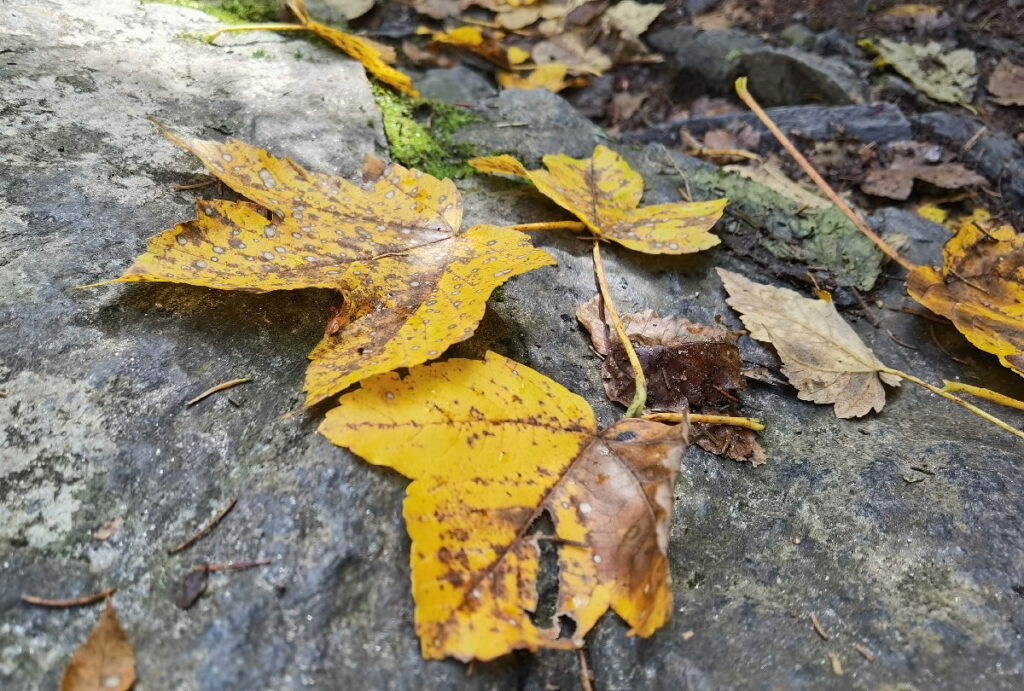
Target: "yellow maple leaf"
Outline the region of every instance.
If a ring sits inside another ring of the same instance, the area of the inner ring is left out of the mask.
[[[559,92],[570,86],[582,86],[587,83],[585,78],[567,79],[568,69],[566,65],[557,63],[538,65],[524,77],[518,72],[504,71],[498,70],[497,75],[497,80],[500,86],[506,89],[530,89],[543,88],[554,93]]]
[[[616,242],[631,249],[652,254],[683,254],[697,252],[718,244],[721,240],[709,231],[723,213],[727,200],[723,199],[688,203],[681,202],[639,207],[643,192],[643,180],[620,155],[608,148],[598,145],[589,159],[575,159],[563,154],[543,156],[547,170],[528,170],[514,158],[507,155],[472,159],[468,163],[481,172],[517,175],[530,179],[541,193],[578,217],[595,236]]]
[[[489,294],[510,277],[554,262],[547,254],[532,247],[528,237],[516,231],[483,224],[461,232],[462,202],[454,183],[394,164],[380,170],[381,176],[369,190],[330,175],[307,172],[297,164],[240,141],[184,140],[166,131],[172,141],[196,155],[217,178],[253,202],[199,201],[196,218],[150,238],[146,251],[116,282],[177,282],[220,289],[253,292],[307,288],[331,288],[343,292],[344,303],[321,342],[311,351],[305,386],[308,407],[365,377],[436,358],[450,345],[469,337],[482,317]],[[270,211],[269,221],[259,207]]]
[[[908,293],[928,309],[951,320],[955,326],[975,346],[998,357],[1001,363],[1024,377],[1024,234],[1016,233],[1012,227],[984,221],[980,214],[965,219],[954,237],[943,248],[944,261],[941,270],[930,266],[916,266],[907,278]]]
[[[686,438],[685,425],[669,426],[641,419],[625,419],[598,433],[593,413],[586,401],[532,369],[489,351],[484,361],[456,359],[413,368],[404,379],[393,372],[363,381],[360,388],[341,397],[338,407],[328,412],[319,431],[334,443],[348,448],[371,463],[389,467],[412,479],[403,508],[410,538],[416,627],[424,657],[489,660],[517,649],[578,646],[609,605],[632,626],[630,634],[649,636],[670,618],[672,599],[666,554],[674,484]],[[577,627],[571,641],[558,638],[558,626],[541,630],[529,616],[537,605],[538,537],[529,529],[544,512],[552,518],[559,557],[560,581],[556,615],[574,617]]]

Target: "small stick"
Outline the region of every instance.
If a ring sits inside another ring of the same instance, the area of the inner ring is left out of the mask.
[[[790,153],[798,164],[819,188],[854,224],[864,234],[882,251],[907,270],[912,270],[916,266],[901,255],[890,245],[867,226],[838,195],[781,130],[747,90],[747,77],[739,77],[734,84],[740,98],[772,133],[783,147]]]
[[[174,185],[170,188],[175,191],[179,191],[197,189],[212,185],[219,181],[215,179],[212,179],[204,181],[190,184]]]
[[[996,417],[945,390],[941,389],[905,372],[885,367],[881,367],[879,371],[894,375],[919,385],[938,395],[948,399],[1001,428],[1020,438],[1024,439],[1024,432],[1013,427]]]
[[[583,232],[588,229],[584,223],[577,221],[563,221],[559,222],[541,222],[520,224],[509,226],[505,226],[505,229],[523,232],[551,230],[570,230],[578,232]]]
[[[577,653],[579,664],[580,680],[583,691],[593,691],[591,675],[586,659],[585,649],[579,648]]]
[[[961,150],[961,154],[966,153],[972,148],[987,130],[987,126],[982,125],[965,143]]]
[[[824,629],[815,614],[812,613],[809,618],[815,631],[822,639],[826,641],[830,640],[830,636]]]
[[[111,587],[101,592],[77,598],[65,599],[52,599],[23,594],[20,599],[28,604],[52,608],[69,608],[90,605],[105,599],[116,591],[117,587]]]
[[[637,417],[641,415],[646,403],[647,393],[645,376],[641,364],[634,348],[629,339],[612,300],[606,279],[600,253],[600,242],[595,240],[593,244],[593,260],[596,274],[602,298],[602,303],[619,339],[622,343],[632,368],[635,382],[635,395],[625,414],[626,417]]]
[[[747,428],[756,431],[762,431],[766,428],[758,418],[695,414],[691,414],[687,416],[691,423],[695,423],[729,425]],[[643,415],[643,419],[667,423],[682,423],[683,413],[652,413]]]
[[[994,402],[1001,405],[1022,410],[1024,410],[1024,402],[1004,395],[985,388],[947,380],[944,380],[942,390],[954,393],[965,393]]]
[[[528,122],[500,122],[493,125],[496,128],[521,127],[527,127],[531,124]]]
[[[192,406],[209,396],[217,392],[232,388],[238,385],[252,381],[251,378],[240,378],[221,383],[205,391],[194,398],[185,403],[186,407]]]
[[[169,550],[168,554],[175,554],[185,549],[203,537],[215,528],[223,519],[237,504],[238,498],[234,497],[229,503],[220,513],[215,516],[213,520],[190,537],[175,547]]]
[[[272,560],[258,560],[253,561],[225,563],[203,564],[199,564],[192,567],[192,571],[219,572],[245,570],[253,568],[272,564]]]
[[[856,651],[869,662],[874,662],[875,657],[866,647],[860,644],[856,643],[852,645]]]
[[[229,26],[223,27],[206,36],[205,39],[208,43],[214,41],[220,34],[230,32],[267,30],[276,31],[291,31],[308,30],[304,24],[284,23],[264,23],[262,24],[250,24],[235,26]]]

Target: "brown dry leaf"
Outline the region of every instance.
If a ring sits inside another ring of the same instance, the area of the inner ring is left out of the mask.
[[[126,634],[120,623],[109,596],[104,611],[87,639],[76,651],[61,678],[60,691],[128,691],[135,681],[136,677],[134,652]]]
[[[419,93],[413,86],[411,78],[387,64],[396,60],[395,51],[389,47],[365,38],[345,33],[321,23],[312,20],[302,0],[288,0],[287,5],[304,28],[330,43],[361,63],[367,71],[382,82],[403,93],[413,97],[418,97]]]
[[[910,141],[891,143],[888,147],[894,158],[887,168],[869,170],[861,187],[865,193],[897,200],[906,200],[911,194],[915,180],[920,180],[944,189],[959,189],[988,182],[984,177],[968,169],[961,164],[945,161],[942,147],[932,144]]]
[[[975,346],[998,357],[1002,364],[1024,377],[1024,234],[1016,233],[1012,227],[970,218],[963,222],[957,234],[943,248],[944,262],[941,270],[928,266],[917,266],[907,278],[907,290],[912,297],[930,310],[951,320],[956,327]]]
[[[598,47],[588,44],[585,30],[575,30],[537,42],[531,49],[532,60],[539,65],[547,63],[565,64],[571,74],[585,74],[599,76],[612,67],[612,61]]]
[[[651,254],[683,254],[697,252],[718,244],[721,240],[709,231],[725,211],[726,199],[687,203],[679,202],[638,208],[643,194],[643,180],[620,155],[608,148],[598,145],[589,159],[574,159],[564,154],[543,156],[543,161],[548,170],[526,170],[516,159],[507,155],[472,159],[467,163],[482,172],[518,175],[528,178],[542,194],[578,217],[595,236],[616,242],[631,249]]]
[[[631,626],[630,635],[649,636],[666,622],[673,610],[667,552],[674,483],[686,442],[685,425],[669,426],[644,420],[624,419],[601,432],[586,401],[530,368],[488,351],[485,361],[455,359],[413,368],[404,379],[392,372],[363,382],[361,388],[341,397],[338,407],[328,412],[319,432],[374,464],[392,468],[413,480],[409,486],[403,512],[410,538],[415,621],[424,657],[490,660],[518,649],[577,646],[610,606]],[[558,552],[559,590],[554,622],[566,615],[577,623],[571,640],[559,639],[559,624],[542,630],[530,619],[538,601],[536,582],[540,567],[538,537],[530,528],[545,512],[552,519]]]
[[[752,338],[774,344],[783,363],[782,372],[797,390],[799,398],[821,404],[834,404],[834,412],[838,418],[861,417],[872,410],[881,411],[885,403],[885,393],[882,383],[898,386],[901,379],[884,371],[887,367],[879,361],[851,327],[842,319],[831,301],[806,298],[791,290],[753,282],[738,274],[719,268],[718,272],[728,293],[727,303],[738,312]]]
[[[456,59],[439,50],[437,47],[433,46],[426,48],[421,48],[413,42],[409,40],[404,40],[401,47],[403,54],[414,64],[421,67],[449,69],[459,63]]]
[[[684,410],[710,414],[731,414],[729,392],[746,388],[746,381],[741,372],[742,363],[737,345],[738,334],[676,317],[660,317],[651,309],[620,315],[624,329],[639,358],[648,386],[647,405],[650,410],[676,412]],[[610,399],[628,406],[632,401],[635,390],[634,375],[624,348],[617,338],[613,327],[603,310],[602,299],[598,295],[577,309],[577,318],[590,334],[594,350],[603,358],[602,373],[606,393]],[[756,467],[767,460],[753,430],[724,425],[693,424],[690,441],[711,452],[739,461],[749,461]]]
[[[987,89],[993,96],[992,100],[999,104],[1009,106],[1024,106],[1024,67],[1013,63],[1009,59],[1004,57],[999,62],[989,78]]]
[[[199,201],[197,218],[151,238],[146,251],[117,281],[177,282],[226,290],[261,292],[323,287],[340,291],[344,297],[341,313],[332,320],[332,327],[312,352],[306,378],[307,407],[370,375],[422,363],[441,354],[450,345],[470,337],[483,314],[489,294],[512,276],[555,262],[521,233],[485,224],[461,231],[462,202],[454,183],[396,165],[389,166],[368,190],[331,175],[310,173],[294,162],[233,139],[224,142],[182,139],[167,131],[173,142],[195,154],[218,179],[252,202]]]

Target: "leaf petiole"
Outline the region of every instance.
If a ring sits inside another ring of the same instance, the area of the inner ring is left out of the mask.
[[[950,393],[948,386],[951,382],[945,382],[947,387],[941,389],[911,374],[885,367],[878,370],[893,375],[919,385],[936,394],[949,400],[1018,437],[1024,439],[1024,431],[1015,428],[1005,422],[968,402]]]
[[[634,373],[635,387],[635,394],[633,400],[625,413],[625,417],[640,417],[645,406],[647,395],[646,380],[637,354],[627,335],[613,302],[606,280],[600,252],[600,241],[595,240],[593,244],[593,260],[597,279],[602,298],[602,303],[619,339],[622,343]]]
[[[578,232],[584,232],[588,229],[584,223],[577,221],[561,221],[557,222],[541,222],[520,224],[504,227],[508,230],[512,230],[522,232],[526,232],[552,230],[570,230]]]
[[[206,42],[210,43],[216,39],[220,34],[228,32],[253,31],[263,30],[276,31],[295,31],[308,30],[304,24],[286,23],[263,23],[261,24],[249,24],[223,27],[213,32],[205,37]]]
[[[727,425],[742,427],[756,431],[764,431],[765,425],[757,418],[703,414],[689,414],[687,419],[692,423]],[[671,423],[682,423],[683,413],[651,413],[643,416],[644,419],[660,422]]]
[[[956,392],[964,393],[991,401],[1004,406],[1024,410],[1024,402],[985,388],[947,380],[944,380],[944,385],[942,390],[953,393]]]

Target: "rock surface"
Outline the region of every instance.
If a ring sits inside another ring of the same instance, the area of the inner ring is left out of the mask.
[[[44,610],[21,604],[21,593],[66,597],[119,585],[115,601],[138,656],[140,689],[240,689],[579,688],[575,655],[551,650],[476,666],[420,660],[408,584],[408,541],[400,519],[405,480],[360,461],[317,436],[318,412],[280,419],[298,406],[305,355],[318,339],[335,296],[317,290],[246,296],[180,285],[114,286],[75,291],[76,286],[115,276],[143,249],[146,237],[192,216],[193,201],[215,190],[172,191],[197,179],[200,167],[144,121],[148,113],[188,134],[241,137],[316,169],[356,177],[361,153],[382,150],[379,119],[359,65],[299,39],[260,34],[224,38],[219,49],[177,36],[210,30],[215,22],[192,10],[120,0],[91,3],[15,0],[0,10],[0,137],[0,323],[0,688],[54,688],[64,665],[95,619],[96,609]],[[1017,688],[1024,671],[1023,484],[1019,441],[909,384],[891,392],[885,412],[859,421],[837,421],[828,408],[798,401],[791,390],[754,383],[744,395],[746,411],[765,418],[768,464],[756,470],[691,449],[684,461],[670,546],[677,614],[651,639],[629,638],[613,614],[601,621],[587,648],[596,688]],[[595,292],[588,244],[568,233],[543,233],[535,238],[560,264],[513,280],[494,301],[477,335],[452,351],[467,357],[491,348],[530,365],[587,397],[606,425],[622,413],[604,398],[597,361],[572,313]],[[611,287],[623,311],[646,309],[739,328],[712,270],[718,264],[757,278],[759,271],[722,247],[689,257],[649,257],[611,246],[605,253]],[[903,312],[875,310],[887,330],[916,349],[904,348],[863,318],[853,324],[884,362],[934,380],[960,377],[1022,397],[1024,385],[950,329]],[[486,110],[494,122],[529,122],[525,128],[476,124],[462,136],[516,152],[533,165],[543,152],[589,153],[601,134],[560,99],[545,92],[504,92]],[[522,182],[477,176],[461,182],[468,224],[529,222],[564,217]],[[270,567],[213,577],[208,593],[188,612],[172,605],[182,578],[192,563],[271,558]],[[647,181],[646,203],[675,201],[680,181],[659,148],[623,149]],[[166,552],[237,495],[239,505],[214,532],[178,556]],[[186,409],[183,402],[217,382],[250,375],[255,381]],[[931,227],[908,233],[917,257],[939,259]],[[897,281],[884,281],[873,297],[894,308],[910,304]],[[747,361],[772,365],[772,352],[743,338]],[[115,515],[125,520],[117,534],[102,542],[89,534]],[[846,677],[834,677],[826,654],[839,655]],[[813,613],[831,636],[824,642],[810,627]],[[855,642],[875,654],[870,664],[854,651]]]

